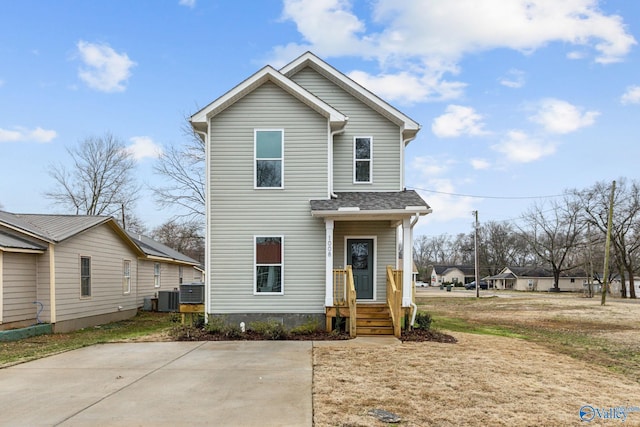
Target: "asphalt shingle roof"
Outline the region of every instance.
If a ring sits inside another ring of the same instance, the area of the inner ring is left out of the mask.
[[[5,248],[19,249],[28,250],[43,251],[47,249],[46,246],[35,243],[12,234],[4,231],[0,231],[0,247]]]
[[[413,190],[405,190],[397,192],[336,192],[337,198],[325,200],[311,200],[310,202],[312,211],[336,211],[341,208],[357,207],[362,211],[393,210],[403,210],[407,207],[413,207],[417,206],[429,208],[428,204]]]
[[[130,238],[149,256],[153,256],[175,260],[195,265],[199,265],[199,262],[169,247],[146,236],[127,232]]]

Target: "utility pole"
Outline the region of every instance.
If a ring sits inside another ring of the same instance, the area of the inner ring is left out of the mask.
[[[614,198],[616,183],[615,179],[612,183],[611,193],[610,195],[608,217],[607,230],[605,248],[605,252],[604,269],[603,278],[604,282],[602,288],[601,305],[605,305],[606,299],[606,294],[608,286],[609,278],[609,258],[610,246],[612,223]]]
[[[474,252],[475,264],[474,268],[475,272],[476,296],[478,299],[479,297],[480,284],[479,279],[479,270],[478,247],[478,212],[476,209],[473,213],[475,217],[474,232]]]

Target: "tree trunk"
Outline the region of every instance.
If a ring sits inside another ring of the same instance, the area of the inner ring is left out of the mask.
[[[637,299],[635,289],[634,276],[633,271],[629,271],[629,297],[633,299]]]

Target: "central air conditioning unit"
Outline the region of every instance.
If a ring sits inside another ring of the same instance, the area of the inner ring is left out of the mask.
[[[193,282],[195,283],[182,284],[180,285],[179,298],[179,304],[204,304],[205,291],[205,287],[203,282]]]
[[[179,293],[176,289],[175,291],[158,291],[158,312],[178,312],[179,308]]]

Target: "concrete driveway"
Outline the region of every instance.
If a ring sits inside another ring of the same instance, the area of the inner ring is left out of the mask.
[[[0,426],[168,426],[201,425],[229,426],[312,426],[312,341],[258,341],[240,342],[226,341],[222,342],[185,342],[119,343],[91,346],[0,370]]]

